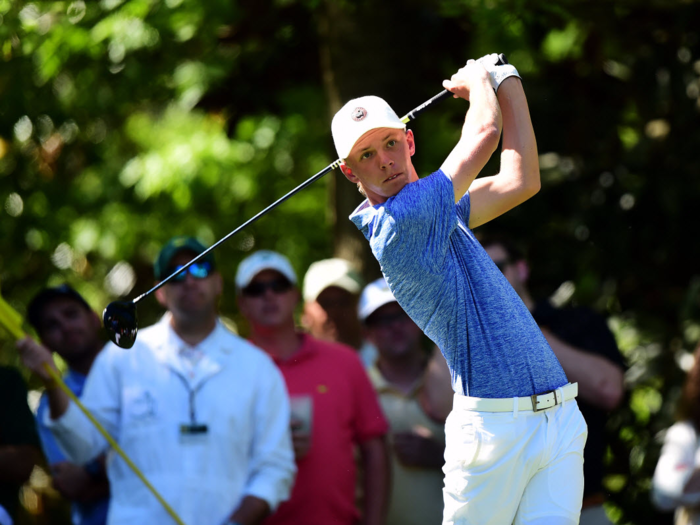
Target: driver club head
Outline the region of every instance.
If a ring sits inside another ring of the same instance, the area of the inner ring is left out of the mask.
[[[131,301],[116,301],[107,305],[103,313],[103,323],[112,341],[121,348],[128,349],[134,345],[138,330],[138,323],[135,303]]]

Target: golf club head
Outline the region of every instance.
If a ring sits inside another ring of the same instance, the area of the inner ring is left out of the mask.
[[[129,301],[116,301],[107,305],[103,313],[103,324],[108,333],[111,340],[121,348],[128,349],[134,345],[138,330],[138,323],[135,303]]]

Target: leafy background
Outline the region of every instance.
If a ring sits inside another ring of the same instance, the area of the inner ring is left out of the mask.
[[[538,296],[553,295],[562,303],[586,304],[607,315],[628,363],[626,403],[609,418],[609,515],[619,524],[670,524],[670,516],[656,512],[649,500],[650,479],[659,452],[661,432],[672,422],[680,387],[700,336],[700,285],[697,204],[700,193],[700,6],[693,0],[560,1],[528,0],[357,0],[151,0],[49,1],[0,0],[0,283],[4,297],[22,313],[32,295],[44,286],[70,282],[100,311],[110,300],[138,295],[153,286],[151,264],[160,246],[174,234],[194,234],[211,244],[335,159],[329,128],[330,116],[348,98],[371,93],[385,97],[402,114],[441,90],[441,80],[450,76],[466,59],[495,51],[506,53],[523,75],[538,140],[543,187],[539,195],[496,222],[529,246],[532,288]],[[269,247],[287,254],[301,276],[312,261],[336,254],[355,260],[369,279],[379,273],[362,240],[345,217],[360,199],[352,187],[334,172],[294,197],[223,245],[216,254],[228,288],[221,305],[223,314],[239,324],[232,281],[237,263],[252,250]],[[419,146],[414,162],[422,175],[435,169],[457,139],[467,104],[449,100],[413,123]],[[26,511],[21,523],[57,523],[66,516],[39,471],[22,493]],[[138,305],[142,327],[161,315],[155,300]],[[0,362],[18,365],[12,343],[0,334]],[[496,159],[485,171],[497,171]]]

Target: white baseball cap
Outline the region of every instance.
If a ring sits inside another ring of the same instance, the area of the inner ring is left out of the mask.
[[[360,320],[364,322],[368,317],[381,307],[385,305],[396,301],[394,296],[384,278],[379,278],[366,286],[362,292],[358,305],[358,316]]]
[[[254,279],[256,275],[265,270],[274,270],[280,273],[285,277],[293,284],[297,284],[297,279],[296,274],[289,260],[284,256],[276,252],[268,250],[261,250],[254,253],[242,261],[238,266],[235,281],[236,287],[239,289],[245,288]]]
[[[331,286],[335,286],[343,289],[353,294],[359,294],[362,288],[363,283],[359,274],[349,261],[339,258],[331,258],[312,263],[309,267],[304,278],[303,293],[304,300],[308,302],[315,301],[323,290]]]
[[[335,115],[332,121],[332,133],[335,146],[340,159],[346,159],[357,141],[367,132],[374,129],[381,128],[406,129],[405,125],[386,101],[379,97],[373,96],[366,96],[351,100],[344,105]]]

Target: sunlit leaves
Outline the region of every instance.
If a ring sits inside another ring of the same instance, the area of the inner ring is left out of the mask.
[[[94,26],[91,32],[92,40],[97,43],[108,41],[108,54],[111,61],[115,63],[123,61],[127,53],[143,48],[155,46],[159,41],[159,32],[139,17],[129,15],[120,11],[104,19]]]
[[[570,21],[564,29],[552,29],[542,43],[542,51],[549,60],[556,62],[568,58],[577,58],[581,56],[582,50],[586,35],[584,30],[576,21]]]

